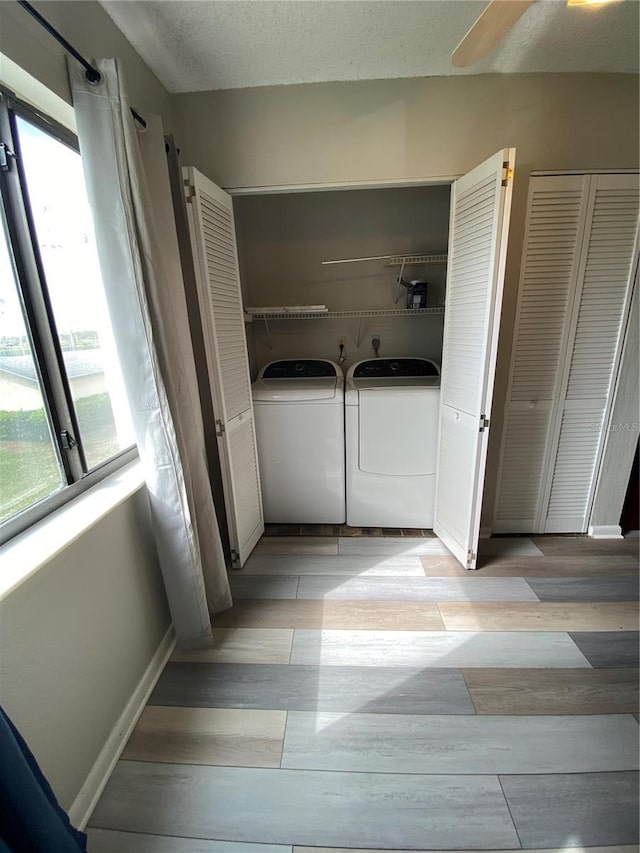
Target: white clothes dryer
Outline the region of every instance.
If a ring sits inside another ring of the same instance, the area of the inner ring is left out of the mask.
[[[434,361],[422,358],[378,358],[355,363],[347,373],[345,394],[347,491],[347,525],[362,527],[433,528],[434,512],[439,403],[440,399],[440,369]]]
[[[345,520],[344,380],[341,368],[334,362],[314,359],[272,361],[262,369],[252,388],[264,517],[266,523],[327,524],[342,524]]]

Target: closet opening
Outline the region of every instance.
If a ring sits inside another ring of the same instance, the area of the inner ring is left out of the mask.
[[[252,382],[269,363],[286,360],[321,359],[337,363],[346,377],[351,366],[367,360],[422,358],[441,365],[451,188],[450,183],[438,185],[322,190],[237,196],[233,200]],[[331,505],[328,487],[319,490],[305,497],[305,480],[317,483],[323,472],[306,452],[306,442],[313,444],[321,434],[301,440],[294,469],[288,473],[289,492],[282,483],[274,483],[278,466],[268,461],[278,453],[273,436],[265,436],[266,419],[275,417],[278,411],[254,399],[259,458],[261,462],[266,535],[342,535],[433,536],[433,519],[420,508],[420,484],[415,478],[393,481],[403,493],[407,483],[415,486],[417,500],[396,514],[377,506],[373,489],[389,489],[390,478],[364,473],[360,497],[367,507],[355,508],[350,500],[347,512]],[[399,443],[409,440],[415,460],[421,452],[435,469],[437,424],[432,436],[424,436],[416,424],[395,422],[392,427]],[[344,437],[348,445],[355,410],[350,406],[341,413]],[[290,454],[294,454],[295,430],[287,439]],[[377,437],[387,457],[387,435]],[[352,472],[347,462],[348,492],[351,488]],[[435,486],[435,474],[432,483],[425,477],[425,490]],[[327,479],[329,463],[319,459]],[[295,473],[306,465],[309,473]]]

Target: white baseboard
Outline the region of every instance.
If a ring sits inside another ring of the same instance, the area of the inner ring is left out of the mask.
[[[588,535],[595,539],[623,539],[621,525],[596,525],[588,527]]]
[[[141,679],[113,728],[76,798],[69,809],[69,817],[72,824],[80,829],[84,829],[100,797],[160,675],[176,644],[174,629],[170,626],[145,671]]]
[[[492,535],[492,526],[481,526],[479,532],[479,539],[489,539]]]

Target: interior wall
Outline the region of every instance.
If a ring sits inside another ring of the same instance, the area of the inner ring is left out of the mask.
[[[0,686],[2,702],[34,752],[63,807],[70,808],[114,726],[146,670],[171,622],[151,532],[147,492],[142,487],[87,531],[0,602]]]
[[[99,4],[93,0],[49,0],[45,2],[37,1],[31,4],[87,58],[118,58],[124,69],[129,97],[132,105],[144,115],[144,111],[161,115],[166,133],[175,129],[172,98]],[[0,0],[0,51],[70,104],[71,98],[64,49],[17,3]]]
[[[531,171],[638,168],[639,137],[638,132],[639,81],[636,75],[604,74],[526,74],[338,83],[271,87],[180,95],[176,99],[176,115],[184,133],[181,142],[183,163],[193,165],[225,188],[259,187],[357,181],[386,181],[459,176],[503,147],[516,146],[517,152],[509,246],[482,525],[490,525],[495,492],[525,217],[528,177]]]
[[[245,307],[323,304],[332,311],[406,308],[406,289],[402,288],[396,305],[396,280],[400,270],[381,261],[338,265],[322,265],[323,260],[393,254],[446,251],[448,237],[450,186],[303,193],[236,197],[234,204]],[[357,319],[269,321],[270,339],[261,320],[247,325],[253,373],[269,361],[282,358],[318,357],[338,361],[338,336],[346,337],[344,369],[356,361],[374,356],[370,339],[375,333],[381,337],[381,356],[417,355],[441,360],[443,315],[395,318],[364,318],[360,327]],[[428,299],[430,306],[443,306],[447,265],[406,267],[402,276],[406,279],[421,279],[429,282]],[[359,327],[361,331],[361,345],[357,347]]]

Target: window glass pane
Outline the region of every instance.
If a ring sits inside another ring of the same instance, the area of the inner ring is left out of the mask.
[[[43,396],[24,319],[21,301],[18,294],[13,259],[9,247],[4,219],[0,223],[0,513],[0,523],[63,487],[66,482],[53,440],[43,401]]]
[[[80,155],[61,142],[25,120],[18,118],[18,131],[29,196],[45,275],[88,466],[93,468],[134,443],[134,436],[108,315],[95,244],[92,219],[85,189]]]

